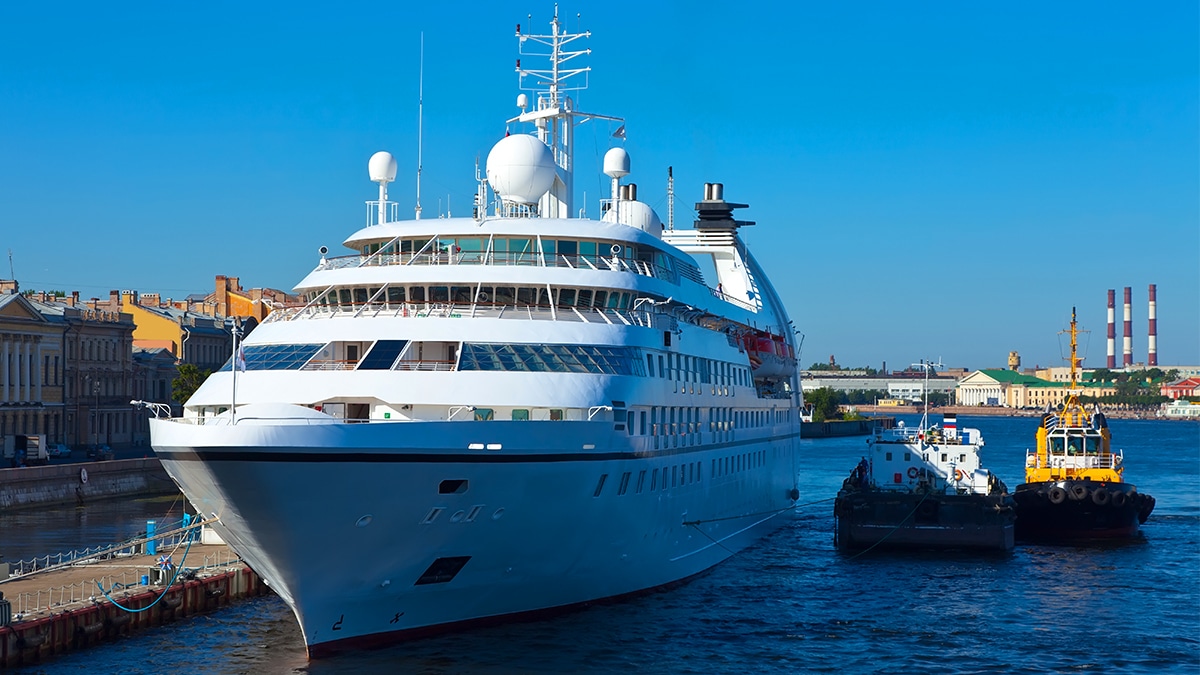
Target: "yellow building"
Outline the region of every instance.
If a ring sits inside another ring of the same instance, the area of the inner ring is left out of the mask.
[[[1052,408],[1060,406],[1067,396],[1069,389],[1068,383],[1051,381],[1009,370],[987,369],[975,372],[960,381],[956,389],[956,401],[958,405],[973,406],[1000,406],[1014,408]],[[1079,385],[1083,395],[1100,398],[1115,395],[1115,387],[1106,383],[1084,382]]]
[[[204,370],[216,370],[227,361],[232,351],[231,333],[222,318],[185,309],[181,309],[165,304],[149,304],[158,299],[157,295],[146,295],[146,301],[135,291],[112,291],[110,305],[117,304],[122,312],[130,313],[136,326],[133,335],[133,346],[145,349],[164,348],[181,363],[194,365]]]

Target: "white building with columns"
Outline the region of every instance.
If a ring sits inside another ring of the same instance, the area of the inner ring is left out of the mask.
[[[0,444],[7,436],[26,435],[44,435],[49,446],[62,442],[64,425],[62,323],[44,315],[27,299],[17,294],[14,285],[10,288],[0,288]]]

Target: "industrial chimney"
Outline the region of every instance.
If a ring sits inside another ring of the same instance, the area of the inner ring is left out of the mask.
[[[1109,289],[1107,292],[1107,358],[1106,367],[1111,370],[1116,368],[1115,351],[1115,289]]]
[[[1148,318],[1148,348],[1147,367],[1153,367],[1157,366],[1157,349],[1156,310],[1156,284],[1149,284],[1149,291]]]
[[[1131,287],[1124,287],[1124,301],[1123,352],[1123,367],[1129,367],[1133,365],[1132,344],[1131,294]]]

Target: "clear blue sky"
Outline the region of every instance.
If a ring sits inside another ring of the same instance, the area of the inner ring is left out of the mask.
[[[582,109],[625,116],[638,195],[665,215],[666,168],[675,167],[678,221],[688,223],[705,181],[724,182],[728,199],[752,205],[742,217],[759,223],[745,233],[806,335],[802,361],[897,367],[928,357],[971,369],[1003,365],[1010,349],[1020,351],[1025,365],[1061,365],[1057,337],[1074,305],[1091,336],[1087,365],[1104,365],[1105,289],[1134,287],[1135,359],[1146,360],[1146,285],[1157,282],[1160,364],[1200,364],[1200,174],[1197,4],[1180,2],[877,3],[560,3],[566,23],[593,31],[590,88],[579,97]],[[476,157],[484,158],[515,110],[515,23],[546,29],[552,3],[233,3],[64,3],[0,5],[0,248],[11,251],[23,289],[81,290],[87,297],[126,287],[176,296],[210,291],[215,273],[241,277],[244,285],[289,288],[315,265],[320,244],[334,248],[363,222],[364,200],[375,198],[365,165],[376,150],[393,151],[402,166],[391,196],[407,207],[414,199],[419,35],[425,33],[424,213],[468,214]],[[580,134],[577,183],[593,214],[606,181],[598,172],[610,129]]]

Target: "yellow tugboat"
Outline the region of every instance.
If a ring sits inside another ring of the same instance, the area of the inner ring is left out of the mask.
[[[1024,484],[1018,485],[1013,495],[1016,507],[1016,536],[1017,540],[1056,541],[1128,537],[1134,535],[1152,512],[1156,500],[1151,496],[1139,493],[1135,485],[1123,481],[1123,453],[1111,451],[1111,434],[1105,417],[1096,404],[1086,407],[1079,401],[1079,372],[1082,359],[1077,357],[1077,324],[1073,307],[1070,329],[1070,389],[1059,412],[1044,415],[1036,434],[1036,449],[1027,453]]]

